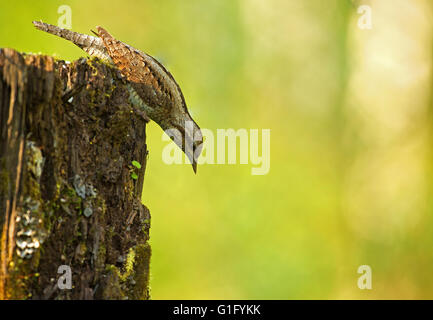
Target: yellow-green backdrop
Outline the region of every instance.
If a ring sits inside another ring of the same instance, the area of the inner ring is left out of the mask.
[[[0,47],[10,47],[27,52],[41,52],[72,61],[85,54],[70,43],[34,29],[30,21],[38,19],[57,25],[60,5],[71,6],[73,31],[87,33],[97,25],[103,26],[117,38],[156,57],[166,65],[181,86],[191,113],[200,126],[213,130],[220,128],[271,129],[271,172],[262,176],[251,175],[252,164],[200,165],[196,176],[188,165],[165,165],[160,154],[167,143],[162,140],[162,130],[152,122],[148,129],[149,158],[142,200],[150,208],[152,216],[151,239],[152,250],[151,283],[153,299],[334,299],[433,298],[432,135],[432,92],[433,4],[428,0],[207,0],[132,0],[112,1],[2,0],[0,4]],[[359,290],[357,269],[366,264],[372,269],[372,290]],[[372,29],[360,28],[365,11],[357,12],[362,4],[371,8]]]

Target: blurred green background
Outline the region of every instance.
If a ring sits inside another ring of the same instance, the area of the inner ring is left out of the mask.
[[[34,29],[30,21],[38,19],[57,25],[60,15],[57,11],[61,4],[72,8],[72,30],[87,33],[97,25],[103,26],[117,38],[156,57],[168,67],[181,87],[192,115],[201,127],[215,130],[219,128],[271,129],[271,171],[265,176],[251,176],[252,165],[201,165],[196,176],[189,165],[165,165],[160,154],[168,142],[162,141],[162,131],[154,122],[148,126],[149,159],[142,199],[152,213],[151,241],[152,249],[151,282],[153,299],[344,299],[433,298],[433,220],[432,183],[433,137],[432,97],[433,2],[426,0],[376,0],[366,1],[332,0],[190,0],[54,1],[0,1],[0,47],[10,47],[27,52],[41,52],[72,61],[86,54],[70,43]],[[357,285],[359,265],[369,265],[372,269],[372,290],[360,290]],[[363,4],[371,5],[373,29],[359,29],[357,8]]]

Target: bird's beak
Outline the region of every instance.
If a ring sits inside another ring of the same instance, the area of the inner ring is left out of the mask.
[[[190,161],[192,165],[193,170],[196,175],[197,172],[197,161],[199,156],[201,152],[203,139],[201,131],[197,124],[193,121],[185,122],[185,139],[186,145],[184,151]]]
[[[173,129],[166,130],[166,133],[171,137],[174,142],[185,154],[190,161],[192,165],[193,170],[196,175],[197,171],[197,160],[201,152],[203,139],[201,131],[199,127],[192,121],[187,122],[185,124],[174,127]]]
[[[196,151],[195,143],[190,143],[190,145],[186,147],[185,146],[184,152],[190,161],[192,165],[193,170],[196,175],[197,171],[197,163],[198,155]],[[186,141],[192,141],[188,135],[186,138]]]

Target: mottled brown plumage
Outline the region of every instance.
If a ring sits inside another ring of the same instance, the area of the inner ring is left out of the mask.
[[[154,58],[114,38],[103,27],[97,27],[97,37],[78,33],[41,22],[33,21],[34,25],[39,29],[66,39],[74,43],[90,55],[105,59],[111,62],[117,67],[128,82],[131,103],[142,110],[165,131],[186,154],[192,163],[195,173],[197,168],[197,159],[200,154],[203,140],[200,129],[189,114],[182,92],[172,75]]]

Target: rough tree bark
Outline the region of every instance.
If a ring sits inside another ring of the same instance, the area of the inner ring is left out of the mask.
[[[11,49],[1,49],[0,54],[0,229],[1,234],[0,261],[0,299],[149,299],[149,275],[150,249],[149,244],[150,212],[140,201],[147,156],[145,136],[146,120],[128,103],[128,92],[117,70],[97,59],[81,59],[70,63],[47,56],[21,54]],[[69,266],[72,273],[72,289],[60,289],[58,283],[68,286],[67,273],[63,266]]]

